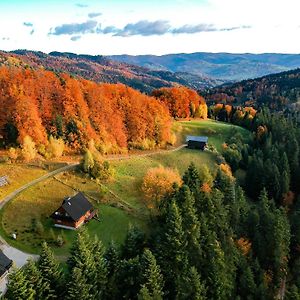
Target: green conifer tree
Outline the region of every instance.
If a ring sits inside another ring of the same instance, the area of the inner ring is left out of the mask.
[[[149,249],[146,249],[143,254],[141,258],[141,262],[142,282],[143,282],[142,289],[145,288],[147,289],[147,293],[153,298],[150,299],[161,300],[163,296],[163,288],[164,284],[163,279],[160,268],[157,264],[155,257]]]
[[[68,282],[67,286],[67,290],[65,299],[70,300],[88,300],[97,299],[90,293],[91,289],[91,285],[87,283],[85,274],[78,268],[74,267],[72,270],[71,276],[69,281]],[[101,298],[96,298],[99,299],[103,299]]]
[[[40,271],[43,281],[45,285],[49,284],[51,290],[56,292],[56,294],[59,294],[64,284],[63,279],[62,272],[59,264],[55,258],[53,253],[51,250],[48,246],[46,242],[42,242],[42,248],[40,256],[38,262],[38,270]]]
[[[8,279],[8,283],[7,290],[5,295],[5,299],[10,300],[31,300],[35,299],[35,292],[25,274],[23,269],[15,269],[9,274]]]

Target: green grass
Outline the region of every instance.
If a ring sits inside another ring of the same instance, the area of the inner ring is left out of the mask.
[[[140,190],[143,178],[149,168],[156,167],[160,165],[171,168],[177,169],[182,175],[192,161],[200,169],[202,165],[206,165],[213,169],[214,169],[215,161],[216,158],[214,154],[207,152],[201,152],[196,150],[182,149],[182,150],[175,152],[164,153],[145,157],[135,158],[129,160],[117,161],[112,162],[111,165],[115,168],[116,172],[115,180],[112,182],[105,185],[120,197],[130,203],[134,208],[145,209],[145,207],[142,199],[142,195]]]
[[[250,132],[247,130],[241,127],[226,123],[218,122],[211,120],[203,120],[201,121],[188,121],[178,122],[174,124],[174,131],[177,132],[178,140],[181,142],[185,142],[186,135],[193,135],[208,136],[208,143],[214,146],[218,151],[222,151],[222,145],[227,138],[231,136],[235,131],[239,132],[246,140],[249,136]]]
[[[47,240],[53,248],[56,254],[64,257],[68,252],[77,232],[53,228],[53,222],[48,218],[61,204],[62,200],[65,196],[72,195],[77,191],[83,191],[100,211],[100,222],[93,220],[86,225],[91,235],[96,235],[107,245],[112,239],[121,245],[126,235],[129,223],[133,223],[147,230],[145,222],[148,211],[143,202],[143,197],[140,189],[143,178],[148,169],[160,165],[176,169],[182,175],[192,161],[199,170],[205,164],[214,172],[216,168],[216,154],[207,151],[191,150],[186,148],[175,152],[167,152],[141,157],[133,157],[129,159],[110,162],[116,173],[113,181],[100,184],[76,172],[66,172],[57,176],[40,183],[23,192],[5,206],[0,213],[1,228],[0,233],[14,246],[22,250],[33,253],[39,253],[41,240]],[[228,137],[232,135],[233,129],[239,131],[246,139],[249,134],[247,130],[224,123],[209,121],[187,121],[185,122],[175,122],[174,129],[178,138],[178,145],[185,141],[186,135],[207,135],[209,139],[209,144],[213,145],[218,151],[222,150],[222,145]],[[31,180],[31,175],[35,178],[43,175],[46,171],[33,169],[36,172],[29,172],[27,167],[19,166],[14,174],[15,165],[2,170],[7,174],[9,170],[17,184],[11,187],[11,191],[16,188]],[[54,244],[51,230],[55,236],[62,233],[67,241],[61,249]],[[42,235],[34,232],[32,225],[32,219],[40,220],[44,227],[45,231]],[[131,214],[123,209],[112,207],[112,205],[123,201],[133,208]],[[17,232],[17,240],[13,241],[10,237],[13,232]],[[23,179],[22,171],[26,172]]]
[[[17,164],[1,163],[0,166],[0,176],[8,176],[8,177],[10,184],[6,185],[7,186],[0,187],[0,200],[1,200],[12,192],[29,182],[47,173],[47,171],[39,167],[22,164]]]
[[[57,229],[53,227],[53,222],[49,217],[61,204],[63,198],[68,195],[72,195],[75,193],[74,189],[52,178],[38,184],[30,188],[22,193],[6,205],[2,210],[0,215],[2,228],[1,233],[8,242],[14,246],[24,251],[31,253],[39,253],[41,243],[44,239],[52,246],[57,255],[66,255],[75,237],[75,231]],[[121,244],[125,238],[129,224],[130,223],[145,227],[144,222],[122,210],[100,202],[106,202],[105,196],[97,183],[88,179],[84,178],[79,174],[73,172],[60,175],[58,179],[84,192],[88,195],[93,195],[91,200],[100,213],[100,222],[93,220],[87,224],[87,228],[92,236],[97,235],[106,246],[112,239],[117,243]],[[63,234],[67,243],[62,247],[57,247],[54,242],[50,229],[52,228],[55,237],[59,234]],[[33,219],[41,221],[45,230],[43,234],[39,234],[34,231],[32,224]],[[11,240],[11,233],[17,232],[17,240]]]
[[[142,199],[142,195],[140,189],[143,177],[149,168],[158,166],[160,165],[177,169],[182,175],[192,161],[200,169],[203,165],[207,165],[213,173],[215,171],[216,155],[210,152],[204,151],[185,149],[175,152],[170,152],[127,160],[110,162],[116,171],[115,181],[111,183],[107,184],[108,188],[124,199],[136,208],[145,209]],[[191,121],[175,122],[173,128],[177,136],[178,145],[184,143],[187,135],[205,135],[209,137],[209,144],[214,146],[220,153],[222,149],[222,145],[228,137],[232,135],[233,131],[238,131],[246,139],[250,133],[246,129],[226,123],[223,123],[210,120],[202,120],[200,121]]]

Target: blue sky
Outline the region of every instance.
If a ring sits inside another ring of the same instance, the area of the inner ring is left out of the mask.
[[[0,0],[0,50],[26,49],[39,50],[44,52],[57,51],[63,51],[92,54],[163,54],[184,52],[188,53],[201,51],[212,52],[229,52],[238,53],[245,52],[260,53],[264,52],[291,53],[300,53],[300,19],[298,15],[300,10],[300,0],[294,0],[157,0],[70,0],[66,1],[60,0],[45,1],[37,0]]]

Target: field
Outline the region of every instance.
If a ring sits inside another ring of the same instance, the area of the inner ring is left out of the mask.
[[[20,165],[16,164],[2,164],[4,163],[0,164],[0,176],[8,176],[10,184],[2,187],[0,187],[0,200],[2,199],[9,194],[25,184],[47,173],[47,171],[41,168],[34,166],[22,165],[21,163]]]
[[[75,232],[53,228],[49,215],[59,207],[64,197],[68,195],[72,195],[78,191],[83,191],[100,211],[100,221],[92,220],[87,226],[90,233],[97,236],[107,245],[112,239],[119,244],[123,242],[130,223],[146,229],[147,225],[148,212],[143,202],[143,198],[140,188],[143,177],[149,168],[161,165],[167,167],[176,168],[182,175],[192,161],[199,169],[206,164],[214,173],[217,154],[207,151],[190,150],[185,148],[178,151],[163,152],[141,157],[134,157],[124,160],[114,160],[110,162],[115,170],[115,176],[113,181],[106,183],[101,183],[94,181],[75,171],[64,173],[40,183],[23,192],[4,207],[1,212],[1,233],[8,242],[16,247],[28,252],[35,253],[39,251],[41,241],[46,239],[53,248],[57,255],[67,255],[70,246],[75,237]],[[184,140],[186,135],[208,135],[210,144],[220,151],[222,145],[228,136],[232,134],[233,127],[246,137],[249,132],[236,126],[210,121],[191,121],[189,122],[178,122],[174,124],[174,130],[177,135],[179,144]],[[56,240],[58,235],[62,235],[65,241],[64,247],[57,247]],[[17,240],[13,241],[10,237],[13,232],[17,232]],[[42,232],[36,228],[36,222],[42,223]]]

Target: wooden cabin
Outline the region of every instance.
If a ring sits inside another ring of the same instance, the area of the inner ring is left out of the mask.
[[[62,205],[50,216],[54,221],[55,225],[53,226],[67,229],[71,229],[75,230],[88,221],[97,215],[97,210],[94,209],[92,205],[82,193],[78,193],[78,194],[72,197],[68,197],[63,200]]]
[[[13,261],[10,259],[0,250],[0,278],[2,278],[6,276],[13,264]]]
[[[208,141],[208,137],[206,136],[187,136],[186,138],[186,142],[188,146],[189,149],[195,149],[204,150],[207,145]]]

